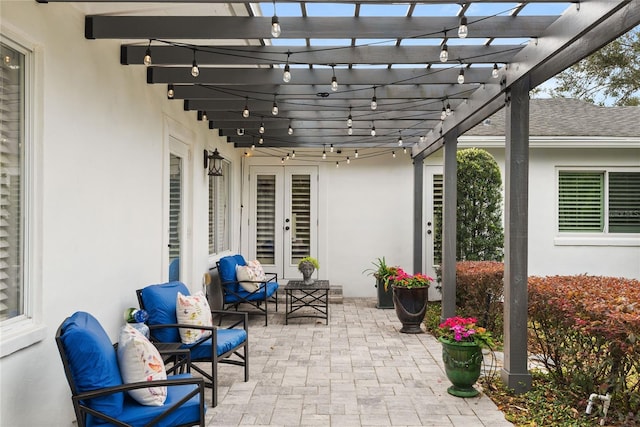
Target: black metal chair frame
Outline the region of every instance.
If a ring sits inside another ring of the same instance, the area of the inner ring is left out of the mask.
[[[253,283],[259,286],[256,290],[248,294],[241,294],[233,290],[234,285],[242,286],[240,281],[222,281],[218,277],[223,294],[239,299],[240,300],[228,303],[223,301],[223,309],[233,308],[237,311],[241,304],[248,304],[256,310],[247,313],[252,314],[264,315],[266,327],[268,324],[268,304],[271,299],[275,304],[276,313],[278,310],[278,290],[269,298],[267,298],[265,289],[268,282],[278,282],[278,278],[277,273],[265,273],[266,279],[263,281],[244,281],[241,283]],[[260,299],[250,299],[253,296],[261,292],[264,292],[264,298]],[[219,262],[216,262],[216,268],[219,273]],[[210,272],[215,270],[211,268]]]
[[[191,423],[183,424],[175,427],[186,427],[196,425],[205,427],[205,412],[204,403],[205,399],[204,388],[205,384],[203,379],[198,377],[137,382],[102,388],[91,391],[82,392],[78,391],[69,365],[69,361],[61,340],[62,324],[56,331],[55,339],[62,361],[66,377],[72,393],[72,401],[77,421],[79,427],[85,427],[87,414],[118,426],[131,427],[131,425],[95,410],[87,406],[86,402],[95,398],[142,388],[171,386],[195,385],[196,388],[155,418],[146,425],[150,427],[156,425],[173,412],[177,410],[194,396],[199,395],[200,403],[200,415],[198,424]],[[185,364],[189,372],[189,354],[179,354]],[[177,353],[173,350],[162,354]],[[117,344],[114,344],[114,352],[117,348]]]
[[[169,328],[180,328],[204,330],[211,331],[212,348],[210,358],[206,359],[202,359],[192,360],[191,368],[205,378],[205,386],[212,389],[212,406],[216,408],[218,395],[217,390],[217,383],[218,363],[230,364],[244,367],[244,380],[246,383],[249,379],[248,331],[248,317],[247,313],[241,312],[233,312],[211,309],[212,320],[219,318],[219,326],[223,317],[232,316],[240,318],[223,328],[230,329],[240,326],[247,332],[247,338],[239,345],[220,355],[217,354],[217,330],[222,326],[216,327],[197,326],[185,324],[173,324],[149,325],[152,342],[162,342],[154,338],[153,334],[154,330]],[[142,297],[142,289],[138,289],[136,292],[140,308],[145,309]],[[197,364],[202,362],[211,363],[211,374]],[[196,348],[210,338],[205,337],[193,345],[191,349]],[[232,359],[233,356],[237,357]]]

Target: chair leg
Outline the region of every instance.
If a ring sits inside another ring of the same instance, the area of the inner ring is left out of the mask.
[[[218,402],[218,395],[217,391],[218,381],[217,377],[218,361],[217,357],[214,357],[212,364],[212,385],[211,390],[212,388],[212,407],[216,407]]]
[[[245,340],[244,349],[244,367],[245,381],[246,383],[249,379],[249,359],[248,344]]]

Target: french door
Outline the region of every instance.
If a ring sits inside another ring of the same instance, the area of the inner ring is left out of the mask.
[[[292,278],[300,276],[296,266],[303,257],[310,256],[317,257],[317,189],[318,175],[317,168],[312,166],[276,167],[255,166],[250,169],[250,200],[249,255],[251,259],[257,259],[271,271],[276,272],[284,278]]]
[[[425,184],[424,189],[425,193],[424,202],[424,228],[425,232],[423,253],[425,254],[425,264],[423,268],[424,273],[436,279],[436,268],[441,264],[442,256],[442,217],[443,195],[443,170],[442,166],[432,166],[426,165],[424,174]],[[439,300],[442,296],[433,286],[429,292],[429,300]]]

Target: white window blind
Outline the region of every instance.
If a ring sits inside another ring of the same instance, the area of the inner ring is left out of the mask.
[[[559,176],[559,231],[570,232],[595,232],[604,230],[604,172],[560,171]]]
[[[443,197],[443,174],[433,174],[433,212],[434,224],[438,225],[433,227],[435,231],[433,236],[434,256],[433,264],[440,265],[442,258],[442,219]]]
[[[292,257],[291,264],[297,264],[303,257],[310,256],[311,240],[311,177],[308,175],[292,175],[291,180],[291,193],[292,203],[291,207],[292,233]]]
[[[640,173],[632,172],[609,172],[609,211],[608,215],[609,225],[609,232],[614,233],[640,233]]]
[[[276,186],[276,175],[258,175],[257,178],[256,234],[256,245],[257,259],[264,264],[275,264],[275,230]]]
[[[24,226],[22,213],[24,208],[23,185],[24,167],[23,163],[25,98],[25,55],[4,43],[0,43],[2,61],[0,67],[0,322],[25,314],[25,297],[23,275]]]

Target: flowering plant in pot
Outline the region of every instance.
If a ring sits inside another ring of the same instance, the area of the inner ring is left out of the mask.
[[[378,299],[377,308],[382,309],[392,308],[394,307],[393,303],[392,290],[388,283],[390,279],[397,271],[400,267],[387,265],[385,257],[381,257],[372,262],[372,263],[375,268],[363,270],[363,273],[367,273],[376,279],[375,286],[377,289],[377,297]]]
[[[490,348],[494,346],[494,342],[490,332],[484,328],[477,325],[477,319],[472,317],[463,317],[455,316],[447,319],[438,326],[439,341],[444,345],[442,352],[446,375],[453,385],[447,389],[449,394],[460,397],[473,397],[480,393],[473,386],[479,377],[483,358],[481,348],[486,347]]]
[[[426,313],[429,287],[433,279],[421,273],[411,275],[405,272],[402,268],[398,268],[394,275],[389,277],[389,282],[393,289],[393,300],[396,313],[403,326],[399,332],[416,334],[424,332],[421,327]]]

